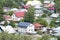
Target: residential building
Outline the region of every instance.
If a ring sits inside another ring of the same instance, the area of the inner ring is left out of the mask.
[[[20,21],[22,18],[23,20],[23,18],[25,14],[25,12],[15,12],[11,17],[12,20],[15,21]]]
[[[23,33],[30,33],[32,34],[37,33],[33,30],[35,29],[33,24],[26,22],[20,22],[18,25],[18,32]]]

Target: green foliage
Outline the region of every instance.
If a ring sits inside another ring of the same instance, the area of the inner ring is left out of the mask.
[[[20,5],[16,3],[18,2],[15,2],[15,0],[0,0],[0,6],[5,7],[18,7]]]
[[[9,11],[7,14],[11,16],[13,15],[11,14],[15,13],[13,11]]]
[[[36,19],[36,23],[37,22],[45,26],[46,28],[48,25],[48,24],[46,20],[41,18],[37,18],[39,19]]]
[[[57,10],[55,11],[60,12],[60,0],[55,0],[55,7]]]
[[[50,40],[51,38],[51,36],[49,35],[44,35],[39,39],[42,40]]]
[[[0,40],[34,40],[36,38],[33,36],[27,36],[29,35],[25,36],[27,35],[21,35],[17,34],[19,35],[14,34],[10,34],[4,33],[0,33]]]
[[[58,16],[58,21],[60,21],[60,13]]]
[[[0,16],[0,22],[5,20],[4,17]]]
[[[42,35],[43,33],[43,32],[39,30],[38,29],[37,34]]]
[[[50,16],[52,13],[51,12],[47,10],[43,10],[44,13],[48,16]]]
[[[60,36],[59,36],[55,38],[59,39],[57,40],[60,40]]]
[[[0,16],[4,15],[6,13],[3,12],[3,8],[4,7],[0,6]]]
[[[16,26],[14,21],[10,21],[10,22],[9,26],[10,24],[13,28],[14,27]]]
[[[45,0],[38,0],[42,2],[41,3],[45,2],[43,1]]]
[[[8,24],[7,20],[6,22],[5,20],[4,26],[7,26]]]
[[[40,17],[45,18],[47,17],[47,14],[44,14]]]
[[[56,25],[54,20],[52,20],[49,25],[51,26],[49,27],[55,27],[55,25]]]
[[[34,14],[35,14],[34,10],[35,11],[34,7],[31,7],[27,10],[29,11],[25,14],[24,21],[27,22],[33,23],[35,18]]]

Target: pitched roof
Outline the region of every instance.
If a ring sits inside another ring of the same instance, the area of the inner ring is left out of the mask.
[[[39,27],[44,26],[38,23],[36,23],[32,24],[36,27],[34,28],[41,28]]]
[[[24,5],[24,8],[27,9],[30,7],[28,5]]]
[[[19,27],[27,28],[31,23],[25,22],[21,22],[19,23],[18,24]]]
[[[12,18],[8,15],[3,15],[6,20],[10,20]]]
[[[26,12],[17,12],[15,13],[16,17],[21,18],[19,17],[24,17],[25,13]]]

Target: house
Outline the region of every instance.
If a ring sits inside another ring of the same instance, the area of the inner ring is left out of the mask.
[[[39,30],[42,29],[43,25],[38,23],[33,23],[34,27],[35,25],[35,30]]]
[[[54,13],[55,8],[53,7],[49,7],[48,10],[53,13]]]
[[[20,11],[25,12],[29,11],[26,9],[20,9]]]
[[[14,8],[13,8],[9,11],[13,11],[16,12],[20,9]]]
[[[34,8],[37,10],[42,10],[44,8],[42,7],[38,5],[37,4]]]
[[[53,13],[50,17],[54,18],[58,18],[59,14],[57,13]]]
[[[10,33],[15,33],[16,31],[12,28],[13,27],[9,25],[5,26],[1,26],[0,24],[0,29],[5,32]]]
[[[44,6],[45,7],[49,7],[50,1],[44,1],[43,7]]]
[[[29,33],[34,34],[37,33],[33,30],[35,29],[33,24],[26,22],[20,22],[18,25],[18,31],[21,33]]]
[[[4,20],[10,21],[11,20],[11,16],[9,15],[4,15],[2,16],[6,19]]]
[[[33,1],[29,1],[25,4],[27,5],[36,6],[37,5],[41,6],[42,5],[40,1],[34,0]]]
[[[8,7],[3,7],[3,11],[5,12],[9,12],[10,10],[10,8]]]
[[[24,5],[24,8],[27,9],[31,6],[28,5]]]
[[[12,20],[15,21],[20,21],[22,18],[23,20],[23,18],[25,14],[25,12],[15,12],[11,17]]]
[[[7,29],[5,31],[9,33],[15,33],[16,32],[13,28],[12,26],[8,25],[4,28]]]
[[[33,15],[35,15],[35,19],[37,19],[37,18],[42,16],[44,14],[43,10],[35,10],[35,14]]]
[[[44,1],[44,2],[43,6],[46,7],[50,7],[54,6],[55,3],[52,1],[48,1],[50,0],[46,1],[48,0]]]

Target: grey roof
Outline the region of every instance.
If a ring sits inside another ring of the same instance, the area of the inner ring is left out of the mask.
[[[18,27],[21,27],[26,28],[32,23],[24,22],[20,22],[18,25]]]

